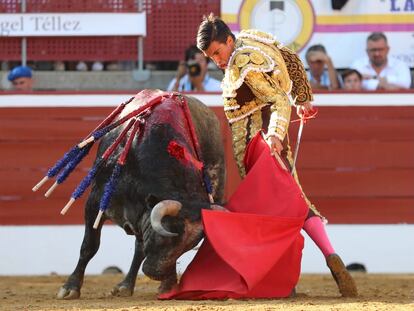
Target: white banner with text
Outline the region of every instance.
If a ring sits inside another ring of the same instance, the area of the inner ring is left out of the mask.
[[[0,14],[0,36],[15,37],[46,36],[142,36],[146,36],[146,15],[144,11],[141,13],[36,13],[14,14]]]

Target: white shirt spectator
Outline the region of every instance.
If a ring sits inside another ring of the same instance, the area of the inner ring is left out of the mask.
[[[324,70],[321,76],[320,83],[320,85],[325,87],[329,89],[331,88],[331,83],[328,72],[327,70]],[[317,82],[316,80],[312,75],[310,71],[307,71],[307,76],[309,81],[312,82]],[[338,80],[340,88],[341,87],[343,86],[342,78],[338,75]]]
[[[104,67],[103,63],[99,61],[95,61],[92,65],[92,66],[91,70],[94,71],[101,71],[105,68]]]
[[[210,92],[221,91],[221,82],[211,77],[207,74],[206,73],[203,83],[204,89],[205,91]],[[191,84],[188,74],[187,74],[181,78],[179,84],[178,91],[194,91]],[[168,91],[172,91],[174,87],[176,81],[175,77],[169,84],[167,90]]]
[[[380,72],[379,77],[386,78],[387,82],[394,84],[406,89],[410,88],[411,82],[411,76],[409,67],[403,62],[395,58],[390,58],[389,56],[386,67]],[[351,66],[351,68],[358,70],[363,76],[366,75],[374,77],[370,79],[364,79],[362,85],[364,90],[376,90],[378,86],[379,82],[376,71],[372,67],[369,61],[369,57],[365,57],[355,61]]]
[[[87,71],[88,69],[88,67],[86,63],[82,61],[79,61],[76,66],[76,70],[79,71]]]

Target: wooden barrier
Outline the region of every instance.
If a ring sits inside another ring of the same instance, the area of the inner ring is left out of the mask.
[[[320,106],[317,120],[312,120],[305,125],[297,166],[302,185],[307,195],[331,223],[368,224],[414,223],[414,98],[411,106]],[[35,194],[30,190],[45,174],[49,167],[111,112],[113,107],[85,106],[71,107],[57,106],[18,107],[2,106],[0,101],[0,225],[65,224],[83,224],[83,207],[85,199],[79,200],[64,217],[59,214],[76,186],[92,164],[94,151],[69,178],[64,184],[58,187],[48,200],[42,196],[52,183],[51,181]],[[227,172],[226,196],[234,191],[240,181],[232,155],[230,132],[221,106],[212,107],[221,121],[226,154]],[[290,129],[291,143],[295,146],[298,123],[292,123]],[[346,95],[337,95],[344,97],[340,100],[346,103]],[[220,99],[217,95],[212,95],[218,103]]]

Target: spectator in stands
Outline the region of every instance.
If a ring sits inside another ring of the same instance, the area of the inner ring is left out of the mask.
[[[82,61],[79,61],[76,65],[76,71],[88,71],[88,64],[87,66],[86,62]]]
[[[21,91],[31,91],[33,87],[33,83],[32,72],[31,68],[27,66],[18,66],[13,68],[10,72],[8,76],[8,80],[12,83],[13,87],[14,90]]]
[[[360,72],[354,69],[347,69],[342,73],[343,89],[353,91],[358,91],[362,90],[362,76]]]
[[[106,65],[106,70],[109,71],[120,71],[121,69],[121,67],[120,62],[111,62]]]
[[[329,55],[328,55],[324,46],[320,44],[310,46],[305,55],[309,68],[308,74],[308,78],[313,89],[323,89],[334,90],[340,88],[340,79],[331,59]]]
[[[387,90],[406,89],[410,87],[411,81],[411,77],[409,67],[403,62],[397,59],[387,57],[390,49],[388,45],[386,36],[380,32],[374,32],[368,36],[366,46],[367,57],[357,60],[350,66],[359,71],[363,77],[363,88],[367,90],[375,90],[382,89]]]
[[[221,82],[211,77],[208,73],[208,60],[202,52],[194,45],[188,48],[185,52],[185,61],[180,62],[175,78],[169,83],[167,90],[172,91],[221,91],[220,83]]]
[[[64,62],[62,61],[55,61],[53,65],[55,71],[64,71],[66,70],[66,66]]]
[[[92,72],[93,71],[103,71],[104,69],[104,64],[100,61],[94,61],[91,67]]]

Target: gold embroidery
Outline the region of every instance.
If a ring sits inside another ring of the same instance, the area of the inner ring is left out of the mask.
[[[233,65],[232,68],[230,75],[230,79],[231,81],[235,81],[238,80],[240,76],[240,72],[239,68],[235,65]]]
[[[225,114],[230,123],[236,121],[235,119],[246,117],[250,115],[253,112],[266,105],[268,105],[264,103],[260,105],[257,104],[256,100],[251,100],[253,101],[248,102],[243,105],[238,109],[230,111],[230,110],[225,111]]]
[[[270,72],[273,70],[277,71],[277,67],[275,62],[270,55],[266,54],[266,51],[258,51],[261,47],[255,42],[250,42],[252,46],[246,45],[241,45],[241,40],[236,40],[236,46],[239,46],[231,60],[228,68],[225,73],[222,83],[223,95],[227,97],[233,97],[235,92],[241,85],[247,74],[252,71],[259,72]],[[254,53],[258,55],[253,57],[257,62],[261,62],[259,65],[250,60],[250,55],[254,54]],[[279,59],[283,60],[281,55]]]
[[[246,149],[246,145],[247,127],[248,119],[247,118],[240,120],[231,124],[232,138],[232,142],[234,155],[239,171],[240,176],[244,179],[245,173],[244,160],[244,156]]]
[[[235,98],[225,98],[223,103],[224,109],[225,111],[230,110],[235,110],[239,108],[241,108],[240,107],[237,102]]]
[[[313,101],[312,89],[309,82],[307,78],[306,72],[301,61],[297,55],[286,47],[280,48],[280,50],[285,61],[289,74],[290,78],[293,82],[292,91],[292,96],[293,98],[297,97],[296,102],[300,104]]]
[[[238,67],[244,67],[249,61],[249,56],[245,54],[239,54],[241,55],[237,55],[235,59],[235,63],[237,66]]]
[[[250,54],[250,59],[252,63],[259,65],[263,63],[264,62],[264,58],[263,57],[260,53],[256,52],[254,52]]]
[[[258,110],[251,115],[250,119],[250,123],[249,142],[262,128],[263,122],[262,118],[262,114],[261,110]]]

